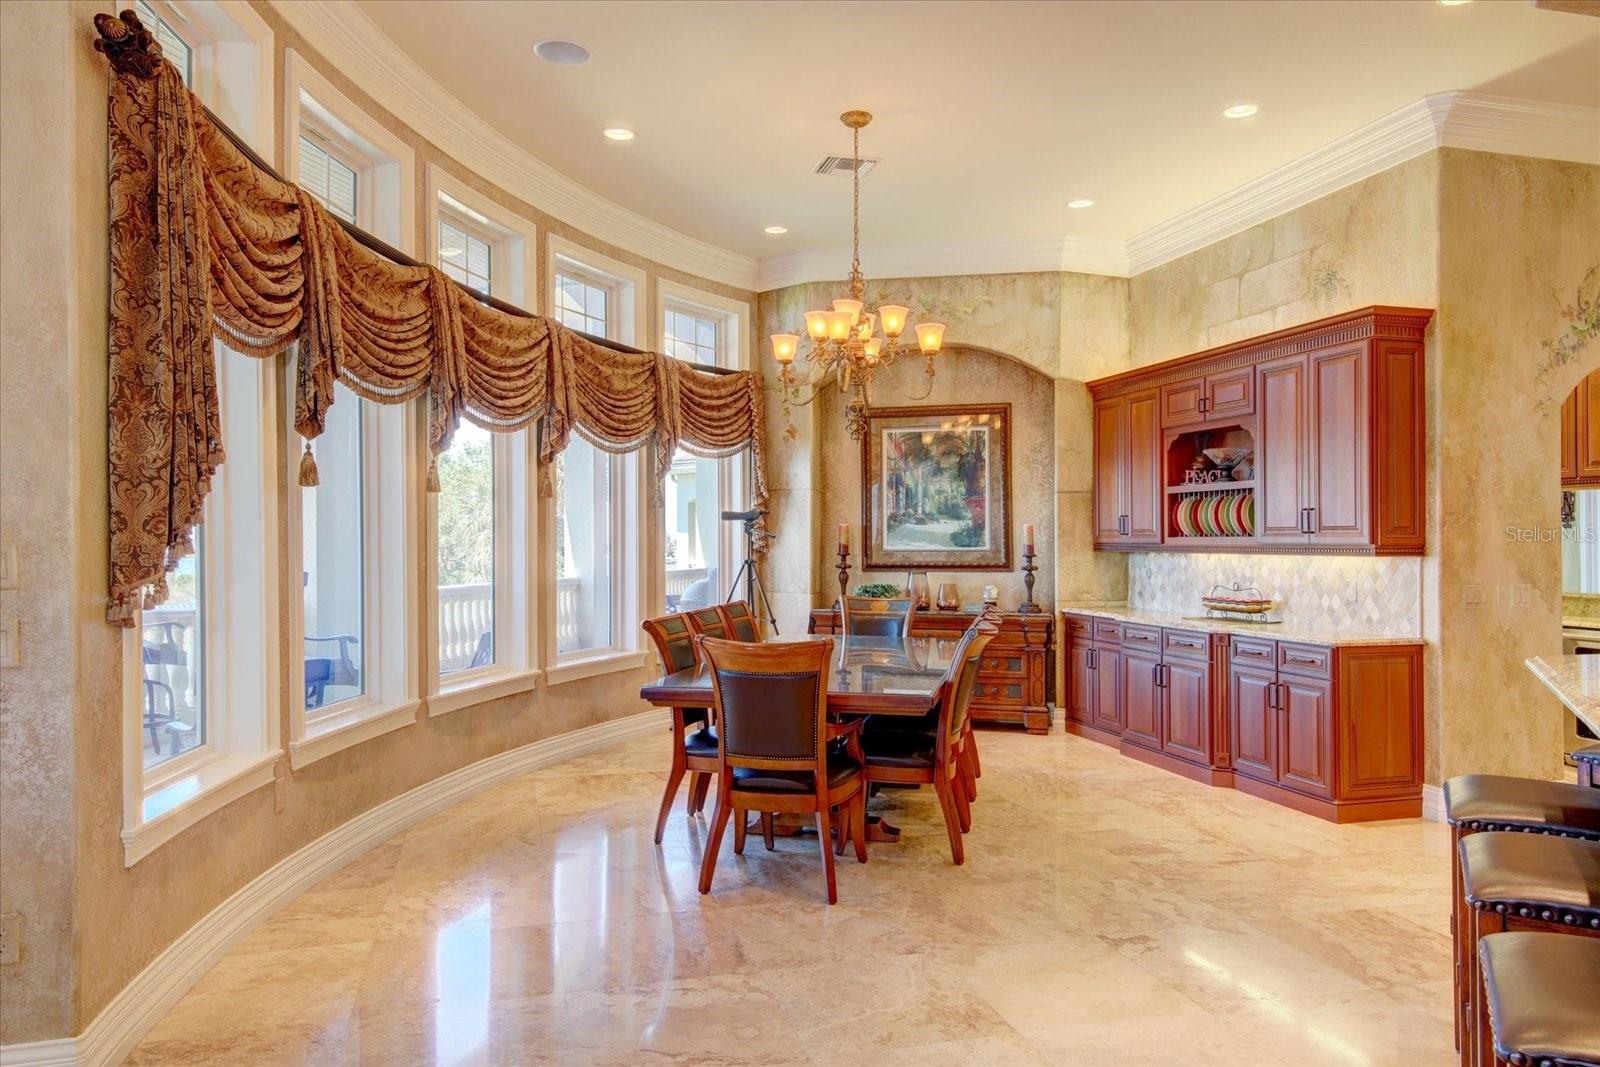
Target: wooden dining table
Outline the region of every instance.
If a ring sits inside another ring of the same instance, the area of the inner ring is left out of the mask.
[[[831,640],[836,645],[827,677],[829,718],[844,721],[868,715],[919,718],[932,710],[958,640],[930,637],[892,638],[845,635],[805,635],[794,640]],[[641,698],[660,707],[711,707],[714,703],[711,673],[705,663],[663,676],[641,687]],[[899,830],[875,816],[869,816],[869,840],[891,842],[898,840]]]

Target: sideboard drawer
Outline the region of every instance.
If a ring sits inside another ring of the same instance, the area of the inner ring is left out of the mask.
[[[975,685],[974,702],[991,705],[1014,705],[1019,706],[1025,703],[1025,686],[1019,682],[988,681],[980,678]]]
[[[1331,676],[1332,649],[1328,647],[1284,642],[1279,642],[1277,665],[1280,670],[1306,675],[1327,678]]]
[[[1026,659],[1021,653],[1011,654],[986,652],[979,665],[979,680],[1005,679],[1026,675]]]
[[[1200,660],[1204,660],[1208,654],[1209,640],[1207,633],[1181,630],[1163,629],[1163,656]]]
[[[1076,638],[1089,638],[1092,634],[1094,622],[1088,617],[1069,614],[1065,616],[1066,630],[1069,637]]]
[[[1109,620],[1097,619],[1094,623],[1093,636],[1096,643],[1116,645],[1122,641],[1123,628],[1121,623]]]
[[[1230,644],[1232,663],[1248,664],[1275,671],[1277,664],[1276,641],[1233,635]]]
[[[1146,647],[1157,650],[1161,648],[1161,628],[1130,624],[1125,624],[1122,628],[1122,644],[1126,647]]]

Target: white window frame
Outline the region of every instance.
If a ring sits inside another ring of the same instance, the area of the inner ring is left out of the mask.
[[[217,473],[204,509],[202,581],[210,607],[202,603],[202,684],[206,723],[204,743],[147,771],[143,765],[143,618],[125,632],[123,643],[124,756],[123,841],[125,865],[131,867],[188,827],[244,795],[271,783],[281,756],[278,625],[279,566],[278,545],[279,454],[277,433],[278,377],[271,362],[226,352],[216,345],[222,420],[230,458]],[[265,158],[273,157],[274,42],[270,27],[242,0],[148,0],[157,13],[193,50],[193,91]]]
[[[537,620],[541,617],[536,574],[538,517],[534,491],[536,463],[533,429],[494,435],[494,589],[495,663],[440,675],[438,619],[438,515],[436,494],[427,494],[427,525],[425,605],[429,717],[438,716],[498,698],[535,690],[542,675]],[[439,220],[443,217],[491,245],[491,295],[528,309],[537,290],[537,229],[533,223],[496,203],[432,163],[426,176],[428,262],[438,263]]]
[[[423,536],[420,519],[422,424],[419,401],[401,405],[362,404],[363,570],[362,693],[307,713],[304,698],[304,591],[301,581],[292,582],[289,634],[290,721],[289,758],[296,770],[355,745],[416,723],[422,705],[417,668],[420,598],[415,590]],[[357,224],[408,254],[413,254],[415,226],[415,157],[410,147],[366,114],[291,49],[285,51],[285,174],[297,174],[299,137],[303,128],[313,127],[332,142],[325,147],[358,164]],[[303,574],[302,488],[288,494],[288,574]],[[283,374],[292,383],[294,367],[286,360]]]
[[[666,312],[671,310],[717,320],[718,325],[716,366],[742,371],[749,367],[749,332],[753,312],[750,304],[666,279],[657,282],[658,305],[656,350],[666,353]],[[718,497],[724,510],[742,510],[750,495],[750,466],[747,453],[741,453],[719,462]],[[661,543],[652,550],[652,585],[649,601],[653,613],[665,612],[666,578],[663,517],[658,516],[651,526],[654,538]],[[744,559],[742,531],[729,524],[724,527],[728,534],[719,538],[717,562],[720,583],[727,584]],[[716,592],[720,596],[728,591],[725,587]]]
[[[555,570],[555,499],[541,499],[539,568],[542,617],[552,621],[543,634],[545,676],[552,685],[645,666],[649,656],[640,647],[639,628],[649,596],[650,563],[647,554],[654,538],[647,533],[652,509],[647,479],[643,477],[643,449],[626,455],[612,456],[612,590],[611,645],[569,654],[557,654],[557,584]],[[579,276],[608,288],[614,296],[608,302],[608,338],[631,345],[647,344],[654,331],[640,326],[647,323],[647,275],[643,270],[551,234],[547,239],[545,300],[548,314],[554,318],[557,273]]]

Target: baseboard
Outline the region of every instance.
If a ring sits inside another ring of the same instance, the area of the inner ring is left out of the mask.
[[[355,817],[291,854],[238,890],[168,946],[116,996],[77,1037],[0,1046],[0,1067],[100,1067],[121,1062],[164,1014],[233,946],[298,894],[405,828],[493,785],[537,769],[620,744],[660,730],[667,722],[665,710],[655,709],[557,735],[481,760],[417,787]]]
[[[1441,822],[1445,821],[1444,806],[1441,786],[1425,783],[1422,787],[1422,818],[1426,820]]]

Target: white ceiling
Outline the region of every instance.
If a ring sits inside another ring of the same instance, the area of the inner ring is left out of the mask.
[[[1051,237],[1120,243],[1429,94],[1453,89],[1600,108],[1600,19],[1537,9],[1525,0],[1485,0],[1450,8],[1428,0],[1312,0],[1304,2],[839,3],[541,2],[358,0],[360,8],[432,77],[513,142],[581,184],[628,209],[721,248],[759,258],[849,244],[849,177],[813,175],[812,166],[825,154],[849,155],[850,140],[836,116],[846,108],[867,108],[877,119],[863,134],[863,154],[885,160],[863,181],[864,245],[888,246]],[[592,51],[589,64],[563,68],[533,57],[530,46],[546,36],[574,39]],[[1240,122],[1220,118],[1220,108],[1241,99],[1260,104],[1260,115]],[[607,142],[599,131],[618,124],[638,131],[630,144]],[[1075,196],[1093,198],[1094,208],[1075,212],[1064,205]],[[790,228],[783,238],[761,232],[770,223]]]

